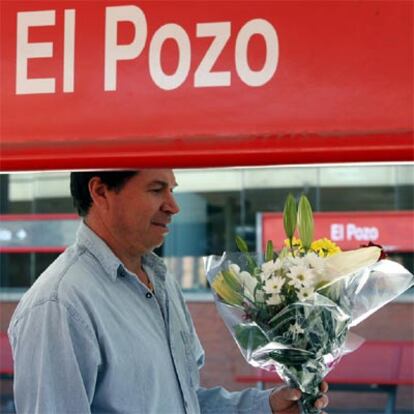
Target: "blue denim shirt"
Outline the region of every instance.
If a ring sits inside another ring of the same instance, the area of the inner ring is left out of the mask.
[[[12,318],[9,329],[9,336],[13,351],[15,376],[14,382],[15,402],[18,413],[60,414],[111,413],[171,414],[178,413],[270,413],[269,392],[252,389],[231,393],[220,387],[206,389],[199,386],[199,372],[204,360],[204,353],[176,280],[167,273],[164,263],[154,254],[144,255],[143,264],[154,286],[155,294],[151,293],[133,273],[129,272],[104,242],[82,222],[78,231],[76,243],[65,251],[38,279],[21,300]]]

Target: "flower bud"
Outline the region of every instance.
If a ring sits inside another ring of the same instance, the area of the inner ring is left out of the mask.
[[[292,239],[296,228],[297,218],[297,212],[296,203],[295,199],[292,194],[289,194],[285,202],[283,214],[283,218],[285,233],[289,240]]]
[[[234,287],[231,277],[224,277],[223,273],[219,273],[214,280],[211,285],[214,290],[222,300],[231,305],[241,305],[243,302],[243,297],[239,291],[235,291],[230,285],[229,287],[229,281]]]
[[[245,240],[241,237],[237,235],[236,236],[235,240],[238,248],[242,253],[247,253],[248,251],[248,246]]]
[[[224,281],[227,286],[234,291],[237,292],[241,290],[241,285],[236,275],[230,271],[226,270],[222,270],[223,279]]]
[[[266,249],[265,260],[266,262],[270,261],[274,259],[274,255],[273,242],[270,240],[267,241]]]
[[[312,209],[310,204],[306,196],[302,195],[300,198],[298,206],[298,213],[297,217],[298,223],[298,228],[303,247],[307,252],[310,248],[313,240],[313,233],[314,229]]]

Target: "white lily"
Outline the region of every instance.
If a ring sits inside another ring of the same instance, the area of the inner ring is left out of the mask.
[[[321,280],[328,282],[323,286],[326,286],[339,278],[349,275],[363,268],[367,267],[376,263],[381,255],[381,249],[375,246],[369,246],[371,247],[366,247],[355,250],[340,252],[325,259],[325,270]]]
[[[242,272],[236,274],[236,275],[244,289],[244,293],[250,300],[254,301],[254,291],[257,284],[257,279],[253,277],[250,273],[246,271],[242,271]]]
[[[233,271],[236,274],[240,273],[240,268],[237,264],[233,263],[232,262],[229,266],[229,270]]]

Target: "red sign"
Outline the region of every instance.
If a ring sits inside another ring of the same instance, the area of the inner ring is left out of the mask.
[[[1,67],[1,171],[10,170],[169,166],[176,167],[362,161],[398,161],[414,159],[413,130],[413,2],[287,1],[137,1],[131,0],[69,1],[42,1],[1,0]]]
[[[386,251],[405,252],[414,252],[414,211],[374,211],[372,212],[326,212],[314,213],[314,221],[315,225],[314,240],[325,237],[333,241],[344,250],[350,250],[358,248],[371,242],[382,245]],[[282,213],[262,213],[259,222],[262,232],[262,249],[268,240],[273,240],[276,249],[281,249],[285,236]]]
[[[69,245],[75,241],[76,232],[79,225],[80,219],[78,215],[74,214],[58,214],[0,214],[0,253],[53,253],[62,252]]]

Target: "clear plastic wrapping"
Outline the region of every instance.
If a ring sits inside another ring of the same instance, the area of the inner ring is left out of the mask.
[[[218,311],[245,358],[252,366],[275,372],[288,384],[302,389],[301,411],[306,414],[320,412],[312,406],[320,393],[319,387],[322,380],[335,366],[343,355],[356,349],[362,343],[362,339],[350,333],[350,328],[358,324],[413,285],[414,276],[398,263],[387,260],[378,260],[376,248],[368,247],[372,250],[359,249],[352,252],[345,252],[329,258],[321,258],[314,254],[297,257],[279,257],[260,264],[257,257],[244,253],[227,254],[208,257],[205,264],[208,279],[213,289]],[[307,279],[312,279],[313,286]]]

